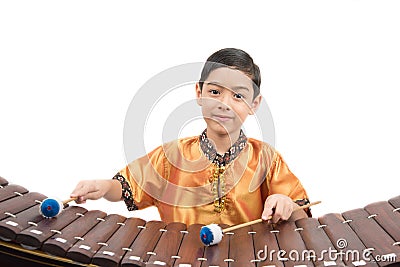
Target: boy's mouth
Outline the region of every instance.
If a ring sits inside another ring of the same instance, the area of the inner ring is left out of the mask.
[[[212,118],[216,120],[221,122],[225,122],[232,119],[234,118],[229,116],[223,115],[213,115]]]

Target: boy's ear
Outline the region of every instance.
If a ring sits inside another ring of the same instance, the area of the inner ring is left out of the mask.
[[[199,106],[202,106],[202,102],[201,91],[199,83],[197,81],[195,88],[196,92],[196,96],[197,102]]]
[[[255,97],[251,104],[251,106],[250,110],[249,115],[254,115],[260,105],[262,98],[262,96],[261,95],[257,95],[259,96]]]

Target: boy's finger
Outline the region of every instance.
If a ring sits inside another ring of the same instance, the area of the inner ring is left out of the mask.
[[[268,220],[272,213],[272,209],[268,210],[270,209],[264,209],[262,215],[262,219],[264,220]]]
[[[288,220],[290,217],[292,213],[293,209],[291,205],[286,205],[284,208],[283,215],[282,213],[281,219],[284,220]]]
[[[87,199],[86,195],[93,191],[97,191],[95,190],[94,189],[92,185],[87,183],[82,182],[81,181],[70,195],[70,197],[78,197],[85,196],[86,200]]]
[[[73,197],[78,197],[84,194],[84,185],[80,182],[75,188],[70,195],[71,199]]]
[[[78,198],[86,195],[88,193],[84,190],[78,189],[80,190],[74,190],[70,195],[71,198],[79,197]]]
[[[276,201],[274,199],[268,198],[267,199],[265,202],[262,217],[263,220],[268,220],[269,217],[273,214],[275,206],[276,206]]]
[[[273,215],[272,221],[273,223],[277,223],[281,218],[282,220],[282,217],[284,213],[284,204],[283,206],[281,202],[280,204],[276,205],[274,214]]]
[[[78,204],[82,204],[86,203],[86,201],[84,197],[81,196],[77,197],[78,198],[74,201]]]
[[[99,191],[95,191],[93,192],[88,193],[85,195],[85,199],[97,200],[98,199],[102,197],[101,192]]]
[[[274,198],[267,198],[265,202],[264,207],[266,209],[271,209],[271,210],[276,207],[277,203],[276,199]]]

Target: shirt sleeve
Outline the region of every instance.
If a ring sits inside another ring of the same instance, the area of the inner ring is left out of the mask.
[[[129,211],[141,209],[155,205],[156,200],[153,196],[157,195],[155,191],[158,191],[157,184],[162,184],[157,182],[157,179],[161,179],[164,175],[164,167],[163,165],[165,157],[162,151],[162,147],[159,147],[148,154],[131,162],[118,172],[113,178],[121,182],[122,190],[121,196]]]
[[[286,195],[292,199],[296,203],[300,206],[310,203],[308,196],[303,186],[300,181],[290,170],[280,154],[277,152],[275,152],[274,158],[267,176],[268,195],[277,194],[281,194]],[[305,209],[306,213],[311,217],[312,215],[309,209]]]

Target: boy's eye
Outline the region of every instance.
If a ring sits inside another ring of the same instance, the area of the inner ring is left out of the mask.
[[[220,94],[219,93],[219,91],[215,89],[213,89],[209,90],[210,93],[214,95]]]
[[[241,94],[237,93],[236,93],[234,94],[234,98],[241,99],[245,97]]]

